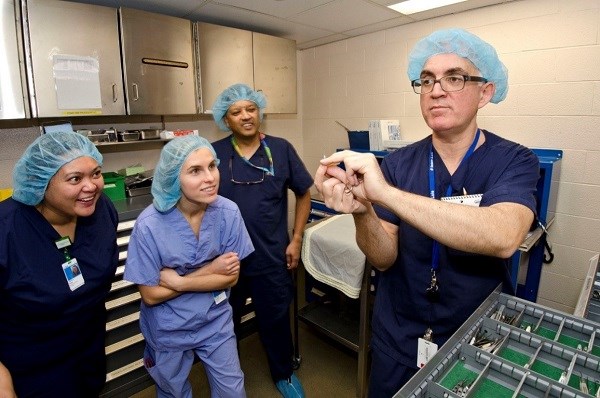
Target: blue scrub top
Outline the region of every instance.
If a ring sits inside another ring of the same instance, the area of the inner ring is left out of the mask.
[[[117,213],[111,201],[102,194],[97,203],[95,212],[91,216],[78,218],[74,242],[68,249],[71,257],[76,258],[85,284],[71,292],[61,266],[65,261],[63,251],[56,248],[55,241],[61,237],[34,206],[25,205],[10,198],[0,203],[0,361],[10,370],[19,396],[27,396],[21,386],[35,396],[82,396],[90,392],[78,389],[89,377],[96,378],[102,388],[105,378],[105,362],[104,349],[106,314],[105,303],[118,263],[118,248],[116,240]],[[48,379],[46,385],[39,379]],[[95,369],[90,377],[90,367]]]
[[[256,250],[243,262],[242,275],[258,275],[272,272],[273,267],[287,266],[285,251],[289,243],[288,226],[288,188],[298,195],[304,195],[313,184],[313,180],[294,148],[288,141],[282,138],[271,136],[265,138],[271,151],[274,165],[274,177],[247,165],[232,148],[231,135],[212,144],[220,161],[219,169],[221,177],[219,189],[220,194],[232,200],[238,204]],[[269,162],[262,144],[250,159],[253,164],[268,167]],[[243,182],[253,182],[263,180],[255,184],[233,184],[232,179]]]
[[[146,208],[137,219],[129,243],[124,279],[140,285],[155,286],[159,284],[161,269],[166,267],[175,269],[179,275],[185,275],[197,269],[206,263],[227,252],[237,252],[240,259],[247,257],[254,249],[238,208],[234,203],[219,195],[216,200],[208,206],[204,215],[197,238],[188,222],[176,206],[162,214],[152,205]],[[154,306],[148,306],[141,302],[140,326],[147,343],[156,350],[186,350],[198,347],[207,332],[206,328],[216,327],[217,323],[212,322],[213,318],[228,311],[222,307],[229,307],[229,318],[231,309],[227,300],[216,305],[212,292],[189,292]]]
[[[502,282],[510,287],[509,260],[463,252],[440,245],[440,259],[437,274],[440,296],[439,302],[431,304],[424,293],[431,282],[431,261],[433,240],[401,220],[397,216],[383,208],[376,207],[377,214],[384,220],[399,226],[398,258],[392,267],[379,275],[373,319],[373,344],[407,366],[416,368],[417,341],[429,326],[433,331],[434,342],[441,346],[493,290]],[[439,156],[434,152],[434,163],[437,199],[444,195],[448,186],[452,184],[452,195],[462,195],[464,188],[468,194],[483,194],[480,207],[502,202],[520,203],[535,212],[536,206],[535,193],[539,176],[539,161],[530,149],[483,130],[486,140],[456,172],[451,176]],[[383,159],[381,168],[389,183],[406,191],[429,197],[428,163],[431,140],[430,136],[418,142],[394,152]]]

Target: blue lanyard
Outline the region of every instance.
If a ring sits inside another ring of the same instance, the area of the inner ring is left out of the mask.
[[[436,199],[435,192],[435,176],[433,154],[433,144],[430,145],[429,164],[429,184],[430,196],[432,199]],[[437,271],[439,264],[440,246],[438,242],[434,240],[432,250],[432,271]],[[474,151],[479,140],[480,134],[480,129],[477,130],[474,140],[466,153],[462,159],[458,167],[459,167],[471,156]],[[452,184],[450,183],[446,191],[445,196],[450,196],[452,192]]]

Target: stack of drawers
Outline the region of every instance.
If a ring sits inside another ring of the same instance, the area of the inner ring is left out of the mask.
[[[153,384],[152,380],[143,366],[143,354],[145,343],[139,328],[139,318],[140,296],[137,286],[123,279],[128,244],[135,220],[119,222],[117,229],[117,241],[119,248],[119,263],[106,304],[108,314],[106,343],[107,373],[106,377],[107,383],[101,395],[103,397],[126,397]]]

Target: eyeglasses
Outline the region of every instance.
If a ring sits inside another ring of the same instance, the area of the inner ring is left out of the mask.
[[[262,171],[262,176],[259,180],[247,181],[240,181],[235,179],[233,175],[233,156],[232,156],[229,161],[229,165],[230,177],[231,175],[230,181],[235,184],[248,185],[258,184],[263,182],[265,177],[266,172],[264,170],[260,170]]]
[[[448,75],[450,76],[445,76],[439,79],[428,78],[420,79],[416,79],[411,82],[414,92],[418,94],[426,94],[432,92],[436,82],[439,83],[442,90],[446,92],[454,92],[462,90],[464,88],[467,81],[487,83],[489,81],[483,77],[464,75]]]

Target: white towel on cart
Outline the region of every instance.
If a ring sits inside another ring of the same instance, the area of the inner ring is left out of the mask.
[[[317,224],[306,229],[304,235],[301,257],[305,268],[315,279],[339,290],[351,298],[358,298],[360,293],[366,258],[359,248],[356,242],[356,233],[354,221],[352,215],[342,214],[325,219]]]

